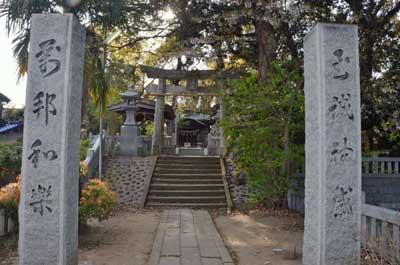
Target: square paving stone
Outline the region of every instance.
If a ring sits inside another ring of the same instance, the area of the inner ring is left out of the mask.
[[[201,260],[199,250],[198,248],[182,248],[181,265],[202,265],[201,262]]]
[[[180,265],[180,258],[178,257],[161,257],[159,265]]]
[[[194,248],[198,247],[198,244],[195,233],[182,233],[180,234],[181,246],[183,248]]]
[[[223,265],[222,260],[217,258],[204,258],[200,259],[202,260],[202,265]]]

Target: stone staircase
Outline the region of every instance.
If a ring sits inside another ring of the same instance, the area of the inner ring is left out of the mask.
[[[204,156],[200,157],[178,156],[159,156],[152,178],[146,202],[146,206],[151,207],[168,207],[197,208],[227,208],[227,201],[222,177],[220,159],[217,157],[212,157]]]

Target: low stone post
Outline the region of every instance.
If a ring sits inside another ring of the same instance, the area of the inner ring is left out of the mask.
[[[81,105],[85,47],[85,31],[73,14],[35,14],[32,18],[25,113],[22,163],[21,194],[19,212],[20,227],[19,232],[19,265],[76,265],[78,254],[79,147],[81,118]]]
[[[160,95],[156,98],[155,112],[154,119],[154,130],[153,134],[152,153],[154,155],[160,155],[162,150],[164,134],[163,135],[164,129],[164,117],[165,101],[164,96]],[[166,80],[164,79],[159,79],[158,92],[161,93],[165,92],[166,86]]]
[[[305,215],[305,224],[303,258],[303,264],[312,265],[358,265],[360,260],[361,224],[361,142],[359,60],[357,26],[353,25],[331,24],[318,23],[304,41],[305,61],[305,95],[306,117],[306,146]]]

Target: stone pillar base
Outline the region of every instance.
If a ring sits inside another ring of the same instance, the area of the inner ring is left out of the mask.
[[[131,126],[123,126],[121,127],[120,148],[120,155],[127,156],[137,156],[138,154],[138,138],[140,134],[139,128],[135,125]]]

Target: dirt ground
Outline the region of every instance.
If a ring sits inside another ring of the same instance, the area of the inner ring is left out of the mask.
[[[226,216],[218,216],[214,218],[217,228],[220,232],[238,265],[302,265],[302,260],[301,254],[302,250],[303,230],[303,217],[300,215],[283,211],[266,211],[254,210],[245,215],[239,213]]]
[[[80,234],[79,243],[79,265],[143,265],[147,264],[148,259],[159,222],[159,213],[154,211],[145,211],[140,213],[126,212],[119,212],[107,220],[102,222],[91,222],[90,226],[87,230]],[[16,250],[16,238],[9,238],[7,243],[0,244],[0,265],[18,265],[18,260]]]

